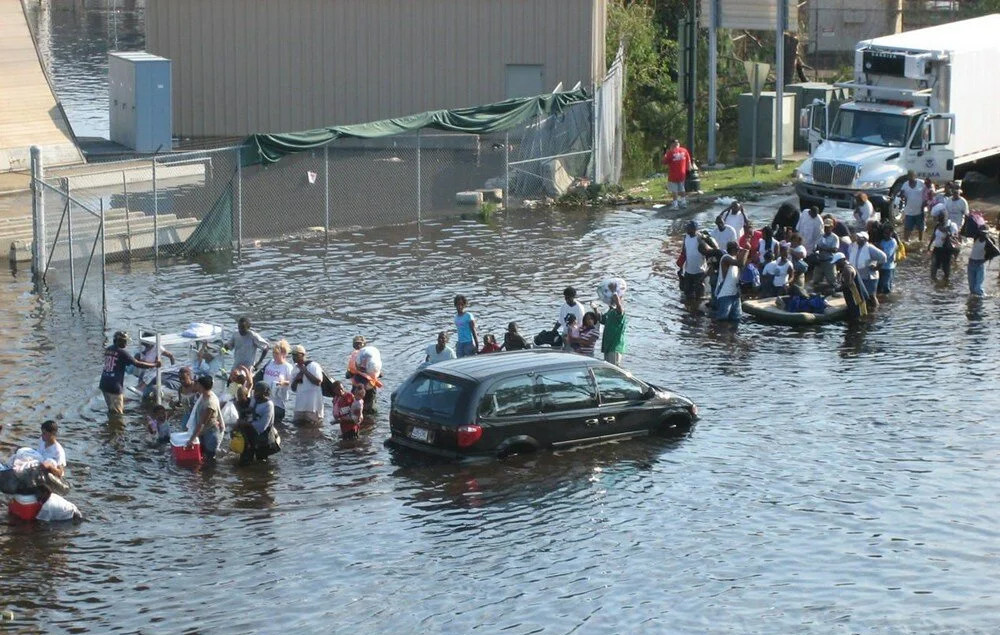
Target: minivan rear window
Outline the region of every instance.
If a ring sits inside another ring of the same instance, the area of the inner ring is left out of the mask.
[[[420,374],[400,390],[396,397],[396,406],[401,409],[449,419],[453,417],[464,388],[459,382],[432,375]]]

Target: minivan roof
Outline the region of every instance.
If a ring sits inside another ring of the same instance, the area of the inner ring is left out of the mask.
[[[575,363],[581,366],[593,365],[600,362],[596,358],[549,349],[530,349],[526,350],[495,353],[472,356],[436,363],[425,369],[472,380],[479,380],[512,372],[528,370],[541,370]]]

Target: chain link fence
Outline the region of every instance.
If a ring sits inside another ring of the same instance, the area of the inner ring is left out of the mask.
[[[272,165],[249,164],[250,147],[238,146],[47,170],[36,182],[36,204],[42,211],[43,279],[67,286],[76,305],[105,284],[104,265],[151,258],[157,266],[163,258],[185,253],[235,248],[239,255],[247,242],[306,233],[325,234],[342,229],[414,222],[484,210],[483,206],[518,206],[525,200],[555,197],[574,185],[587,184],[594,173],[595,122],[593,100],[574,104],[558,114],[535,119],[499,134],[455,134],[427,130],[378,139],[340,139],[321,148],[289,155]]]

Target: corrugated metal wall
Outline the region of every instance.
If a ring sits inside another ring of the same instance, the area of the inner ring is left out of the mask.
[[[187,137],[225,136],[301,130],[332,124],[358,123],[433,109],[476,105],[505,99],[506,64],[543,64],[546,89],[561,81],[567,89],[579,81],[588,86],[604,75],[605,0],[146,0],[147,51],[173,60],[174,134]]]

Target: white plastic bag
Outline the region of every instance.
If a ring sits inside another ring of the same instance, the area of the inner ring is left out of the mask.
[[[620,299],[624,300],[624,296],[627,290],[627,284],[622,278],[610,278],[603,281],[598,287],[597,292],[600,300],[606,304],[610,304],[612,295],[617,295]]]
[[[221,408],[221,415],[223,423],[228,427],[235,426],[239,418],[239,413],[233,401],[231,400],[225,403]]]
[[[64,498],[56,494],[52,493],[41,507],[36,517],[37,521],[52,522],[72,520],[79,512],[78,508]]]
[[[366,375],[372,379],[376,379],[381,375],[382,363],[380,352],[375,346],[364,346],[358,353],[356,362],[358,372]]]

